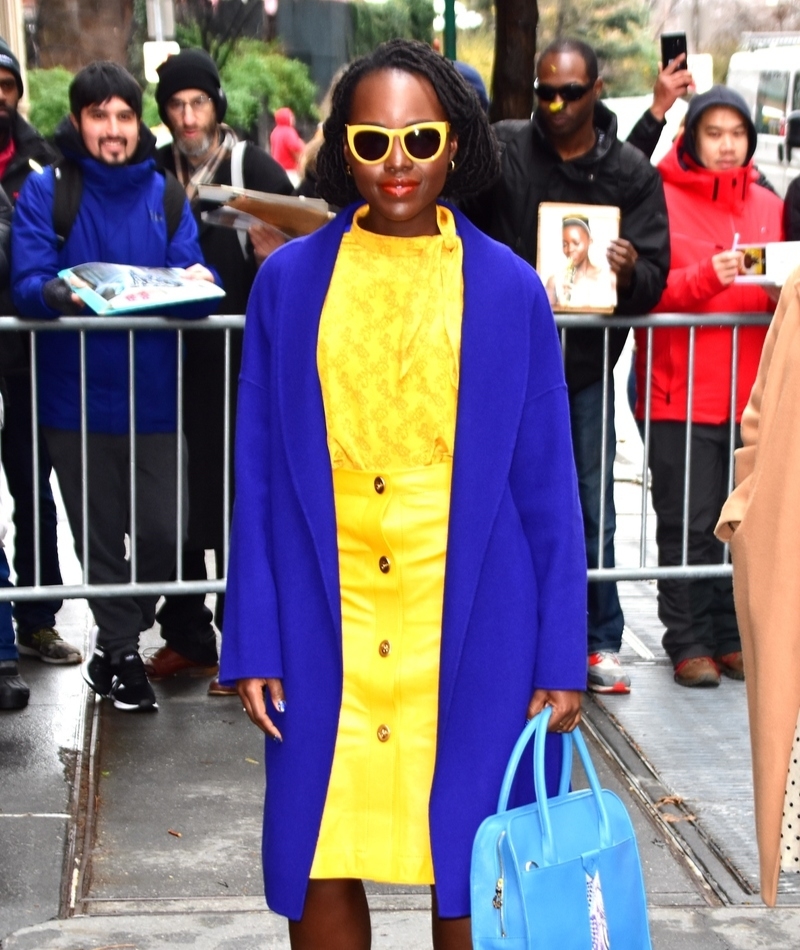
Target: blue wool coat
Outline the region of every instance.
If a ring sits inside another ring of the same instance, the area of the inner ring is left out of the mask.
[[[561,354],[552,314],[539,278],[529,265],[455,213],[463,245],[464,313],[441,648],[437,749],[429,812],[432,850],[440,914],[445,917],[469,915],[469,867],[472,842],[479,822],[495,810],[504,768],[535,688],[584,689],[586,680],[586,564]],[[222,678],[282,677],[286,695],[286,712],[269,711],[282,732],[284,743],[266,742],[267,789],[263,846],[266,898],[272,909],[295,920],[301,916],[334,754],[343,678],[337,540],[331,468],[316,357],[319,319],[343,232],[352,221],[352,206],[321,230],[278,251],[260,269],[248,304],[238,408],[235,499],[222,652]]]

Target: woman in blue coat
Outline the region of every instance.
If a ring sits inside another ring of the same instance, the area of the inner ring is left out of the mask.
[[[463,196],[488,185],[497,167],[493,139],[476,97],[447,61],[422,44],[397,40],[353,64],[337,86],[318,162],[321,195],[345,209],[325,228],[278,251],[260,268],[248,307],[239,395],[235,500],[221,677],[237,684],[246,712],[269,737],[263,851],[267,902],[289,919],[292,947],[368,948],[371,928],[362,879],[432,885],[435,948],[469,948],[469,868],[472,840],[480,821],[495,810],[504,767],[526,718],[550,704],[553,730],[570,730],[578,723],[585,678],[585,556],[560,348],[546,293],[534,271],[505,247],[487,238],[439,198]]]

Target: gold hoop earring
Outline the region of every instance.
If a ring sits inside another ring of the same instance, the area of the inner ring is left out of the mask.
[[[455,162],[452,158],[449,163],[449,172],[451,172],[452,173],[455,169]]]

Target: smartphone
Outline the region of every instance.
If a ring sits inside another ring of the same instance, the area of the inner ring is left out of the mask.
[[[668,65],[682,53],[687,55],[687,42],[685,32],[672,32],[661,34],[660,38],[661,44],[661,60],[663,68]],[[678,68],[687,68],[687,62],[685,58]]]

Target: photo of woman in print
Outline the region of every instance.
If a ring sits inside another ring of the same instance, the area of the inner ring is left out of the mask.
[[[546,282],[546,290],[552,307],[556,310],[573,310],[588,311],[613,309],[616,303],[615,276],[608,268],[599,266],[593,262],[592,255],[595,251],[590,220],[586,214],[569,212],[561,220],[561,231],[563,258]]]

